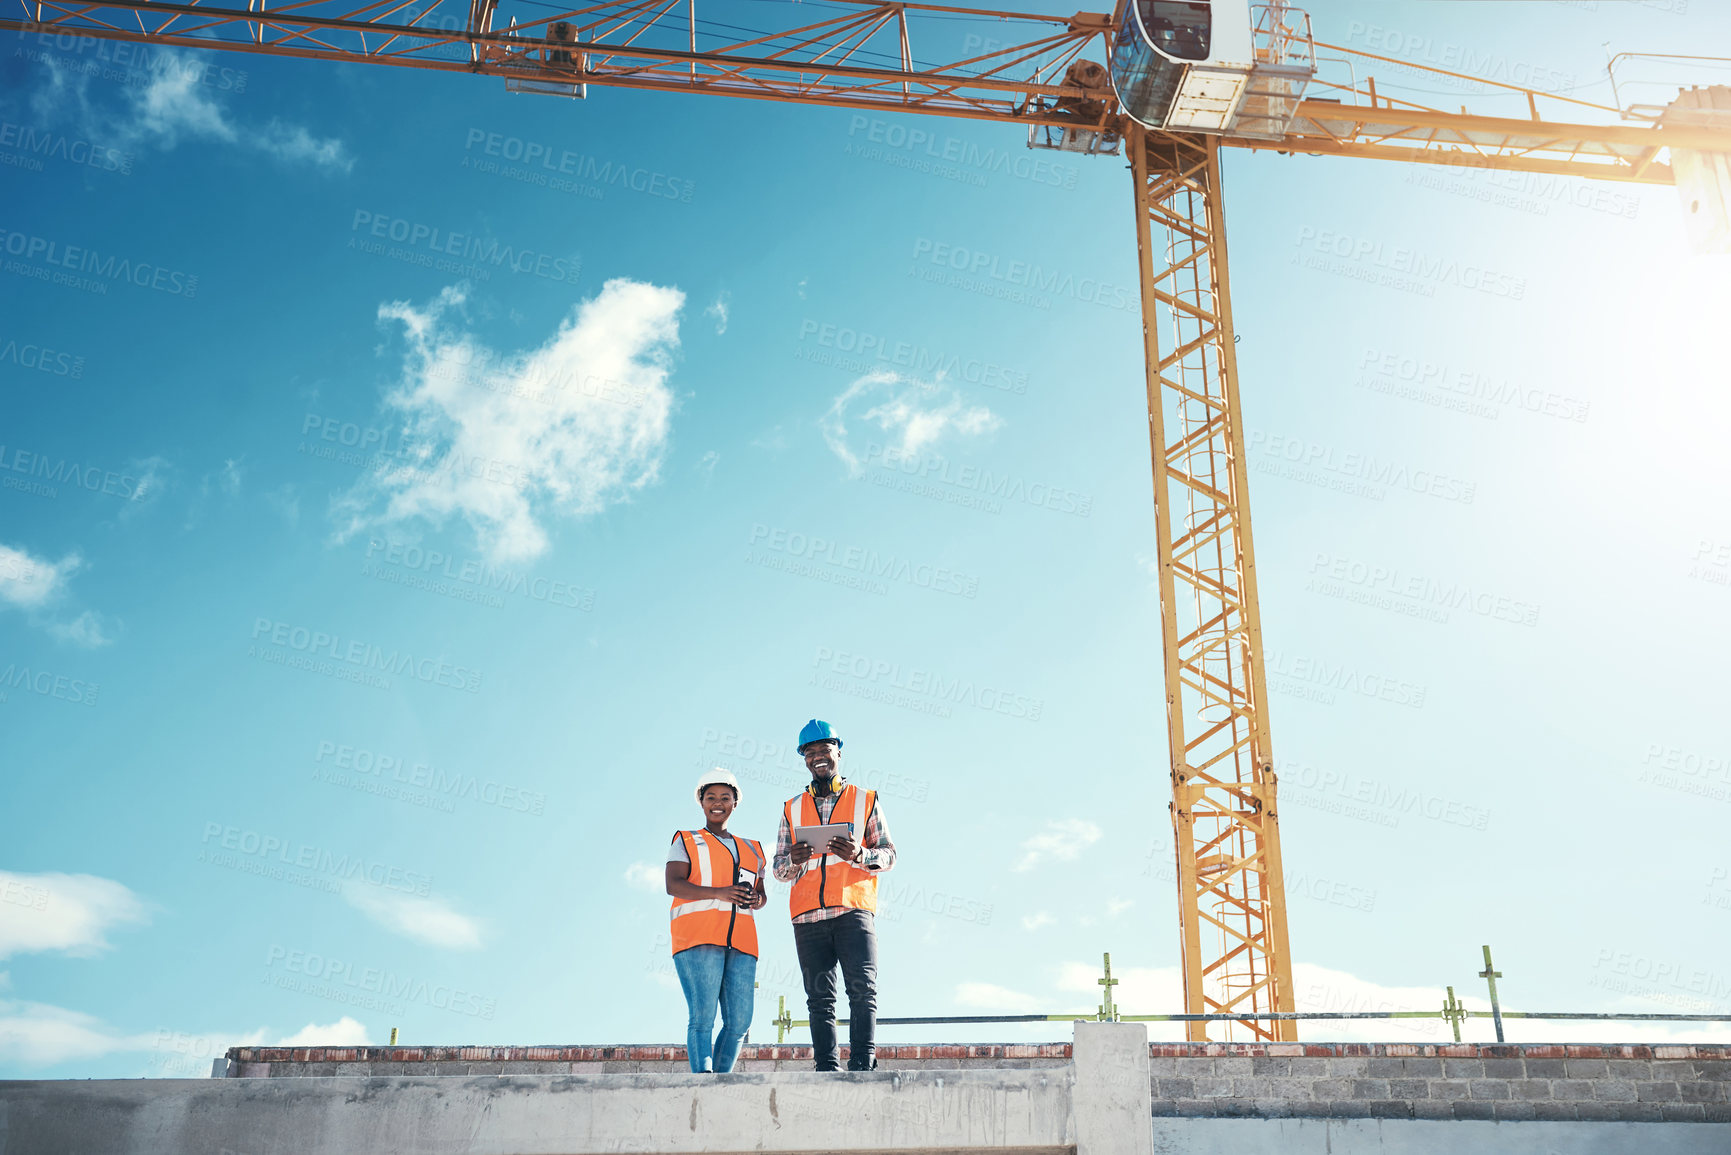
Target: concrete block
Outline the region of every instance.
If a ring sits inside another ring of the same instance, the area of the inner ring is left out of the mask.
[[[1485,1077],[1517,1080],[1526,1076],[1524,1060],[1517,1058],[1487,1058],[1483,1060]]]
[[[1596,1122],[1613,1121],[1619,1118],[1618,1109],[1620,1104],[1582,1101],[1571,1104],[1579,1120]]]
[[[1543,1121],[1574,1121],[1577,1117],[1575,1104],[1553,1101],[1536,1101],[1531,1103],[1535,1119]]]
[[[1195,1097],[1194,1086],[1195,1080],[1188,1078],[1162,1078],[1155,1081],[1152,1089],[1154,1094],[1163,1099],[1186,1099]]]
[[[1251,1057],[1241,1056],[1214,1057],[1213,1075],[1221,1076],[1228,1076],[1251,1075],[1254,1071],[1254,1061]]]
[[[1183,1076],[1210,1075],[1214,1074],[1214,1060],[1206,1056],[1182,1056],[1175,1059],[1175,1073]]]
[[[1628,1081],[1608,1079],[1593,1082],[1593,1099],[1602,1102],[1634,1102],[1637,1097],[1634,1083]]]
[[[1172,1057],[1163,1057],[1157,1056],[1150,1059],[1150,1073],[1155,1077],[1176,1075],[1177,1071],[1176,1059]]]
[[[1679,1082],[1679,1101],[1686,1103],[1708,1103],[1725,1101],[1724,1084],[1704,1081]]]
[[[1368,1101],[1368,1107],[1372,1116],[1376,1118],[1401,1119],[1413,1117],[1412,1104],[1406,1100],[1394,1099]]]
[[[1452,1103],[1453,1117],[1458,1120],[1471,1120],[1475,1119],[1488,1120],[1494,1118],[1494,1104],[1489,1101],[1471,1101],[1459,1100]]]
[[[1702,1105],[1706,1122],[1731,1123],[1731,1103],[1720,1102]]]
[[[1524,1101],[1546,1100],[1551,1098],[1551,1082],[1545,1079],[1518,1079],[1509,1081],[1508,1085],[1513,1098]]]
[[[1493,1104],[1494,1118],[1500,1121],[1509,1120],[1532,1120],[1536,1118],[1536,1114],[1533,1104],[1529,1102],[1511,1101],[1501,1101]]]
[[[1452,1104],[1446,1101],[1426,1100],[1416,1100],[1410,1103],[1415,1119],[1449,1120],[1453,1119]]]
[[[1387,1100],[1391,1095],[1388,1079],[1353,1079],[1351,1097],[1356,1100]]]
[[[1429,1083],[1426,1079],[1412,1078],[1395,1078],[1388,1081],[1390,1097],[1411,1101],[1429,1098]]]
[[[1506,1100],[1512,1098],[1507,1080],[1486,1078],[1469,1080],[1470,1098],[1477,1100]]]
[[[1285,1076],[1292,1073],[1292,1059],[1288,1058],[1262,1057],[1253,1057],[1251,1061],[1251,1073],[1256,1076]]]
[[[1206,1077],[1192,1080],[1195,1098],[1225,1098],[1234,1094],[1233,1079],[1225,1077]]]
[[[1398,1078],[1406,1075],[1405,1060],[1399,1057],[1372,1057],[1366,1060],[1366,1075],[1371,1077],[1390,1078]]]
[[[1599,1059],[1565,1059],[1566,1076],[1572,1079],[1602,1079],[1608,1077],[1608,1068],[1605,1060]]]
[[[1450,1100],[1463,1100],[1469,1098],[1471,1084],[1466,1080],[1442,1079],[1429,1080],[1429,1097],[1433,1099]]]
[[[1142,1024],[1078,1021],[1074,1025],[1073,1051],[1075,1072],[1070,1117],[1078,1155],[1152,1155],[1150,1055],[1146,1027]],[[1019,1077],[1038,1078],[1033,1071]]]
[[[1314,1080],[1289,1077],[1272,1077],[1243,1081],[1256,1089],[1254,1094],[1271,1096],[1291,1101],[1308,1101],[1313,1099]]]
[[[1406,1057],[1402,1060],[1405,1074],[1410,1077],[1435,1078],[1443,1077],[1444,1073],[1442,1060],[1438,1058]]]
[[[1526,1076],[1531,1079],[1556,1079],[1566,1077],[1565,1063],[1564,1059],[1540,1058],[1526,1058],[1525,1063]]]
[[[1351,1099],[1351,1080],[1344,1078],[1327,1078],[1315,1080],[1312,1084],[1312,1098],[1321,1101]]]
[[[1348,1078],[1361,1077],[1367,1074],[1368,1059],[1359,1057],[1337,1058],[1328,1060],[1328,1075],[1333,1078]]]
[[[1606,1062],[1609,1077],[1636,1082],[1653,1079],[1652,1063],[1642,1060],[1634,1060],[1614,1059]]]
[[[1645,1102],[1681,1102],[1680,1087],[1676,1082],[1637,1081],[1635,1085],[1638,1100]]]
[[[1706,1122],[1705,1108],[1700,1103],[1669,1103],[1662,1105],[1662,1118],[1668,1122]]]
[[[1445,1076],[1452,1079],[1484,1078],[1484,1063],[1483,1059],[1445,1058],[1443,1062]]]
[[[1616,1105],[1618,1119],[1622,1121],[1646,1123],[1663,1121],[1663,1107],[1656,1103],[1623,1102]]]
[[[1349,1100],[1335,1100],[1328,1103],[1328,1117],[1341,1119],[1354,1118],[1369,1118],[1373,1116],[1368,1102]]]

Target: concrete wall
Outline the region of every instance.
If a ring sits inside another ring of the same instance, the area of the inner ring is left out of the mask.
[[[1731,1045],[1243,1044],[1157,1043],[1148,1046],[1151,1111],[1153,1116],[1613,1122],[1731,1122]],[[668,1073],[686,1070],[685,1049],[677,1046],[618,1047],[238,1048],[221,1065],[230,1076],[405,1075]],[[891,1070],[1053,1068],[1071,1064],[1071,1044],[887,1046],[879,1051],[880,1067]],[[810,1047],[758,1046],[742,1050],[742,1071],[809,1071]]]
[[[1015,1152],[1030,1155],[1238,1155],[1372,1152],[1403,1155],[1568,1153],[1572,1155],[1726,1155],[1731,1145],[1727,1116],[1728,1058],[1725,1047],[1626,1048],[1456,1047],[1325,1044],[1149,1044],[1141,1025],[1077,1022],[1068,1063],[1053,1054],[983,1056],[952,1047],[901,1069],[856,1074],[760,1069],[719,1076],[672,1072],[434,1074],[440,1063],[575,1063],[534,1047],[460,1060],[436,1051],[419,1059],[423,1074],[309,1074],[372,1058],[347,1051],[237,1052],[233,1068],[276,1077],[0,1083],[0,1155],[597,1155],[617,1152],[814,1154]],[[1516,1117],[1510,1107],[1551,1103],[1553,1118]],[[662,1049],[654,1057],[594,1058],[599,1062],[673,1062]],[[797,1055],[752,1057],[761,1064],[810,1062]],[[1609,1116],[1638,1108],[1650,1122],[1614,1121]],[[1019,1068],[957,1066],[993,1060],[1025,1064]],[[409,1064],[400,1047],[377,1061]]]

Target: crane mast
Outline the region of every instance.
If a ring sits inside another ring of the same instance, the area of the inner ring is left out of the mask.
[[[501,0],[305,0],[273,8],[264,0],[239,8],[161,0],[15,0],[0,29],[495,76],[515,91],[582,97],[590,85],[684,92],[1011,123],[1028,130],[1030,144],[1088,152],[1128,151],[1133,177],[1155,509],[1165,702],[1186,1013],[1238,1015],[1225,1032],[1265,1040],[1295,1040],[1295,1022],[1250,1017],[1295,1010],[1278,820],[1228,274],[1220,156],[1226,147],[1512,170],[1653,184],[1676,180],[1671,161],[1731,155],[1731,115],[1691,114],[1616,124],[1617,109],[1312,41],[1306,16],[1281,1],[1258,7],[1254,63],[1240,82],[1241,97],[1213,130],[1150,128],[1124,113],[1101,65],[1133,13],[1057,16],[873,0],[836,0],[840,15],[759,33],[722,25],[699,32],[698,0],[619,0],[501,24]],[[1524,96],[1529,116],[1492,116],[1430,108],[1377,92],[1373,79],[1316,75],[1318,48],[1341,60],[1389,63]],[[1025,27],[1022,39],[936,65],[916,59],[911,25],[921,17],[970,18]],[[1208,1023],[1191,1022],[1188,1037],[1206,1040]],[[1207,99],[1198,99],[1186,115],[1208,117]]]
[[[1157,563],[1183,977],[1187,1013],[1291,1012],[1295,1010],[1277,821],[1276,784],[1270,737],[1227,267],[1218,139],[1205,136],[1179,136],[1132,129],[1127,140],[1133,172],[1147,374],[1147,399],[1156,515]],[[1242,1019],[1252,1039],[1295,1040],[1295,1021]],[[1208,1038],[1205,1022],[1189,1022],[1189,1038]]]

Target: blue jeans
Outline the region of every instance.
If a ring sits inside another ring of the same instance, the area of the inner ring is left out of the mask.
[[[732,1070],[751,1020],[754,1006],[756,958],[739,950],[717,945],[698,945],[672,956],[689,1008],[687,1046],[690,1069],[694,1072],[713,1071],[721,1074]],[[722,1022],[719,1035],[712,1039],[718,1003]]]

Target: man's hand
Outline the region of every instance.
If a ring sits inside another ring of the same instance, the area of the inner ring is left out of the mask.
[[[767,892],[760,886],[756,889],[754,901],[750,905],[753,910],[762,908],[767,902]]]
[[[850,838],[845,836],[832,838],[826,852],[837,856],[848,862],[853,862],[861,847]]]
[[[809,844],[801,842],[795,842],[790,849],[790,861],[797,865],[803,864],[812,858],[814,851]]]
[[[743,884],[731,886],[715,888],[717,898],[739,906],[754,906],[757,895],[755,888]]]

